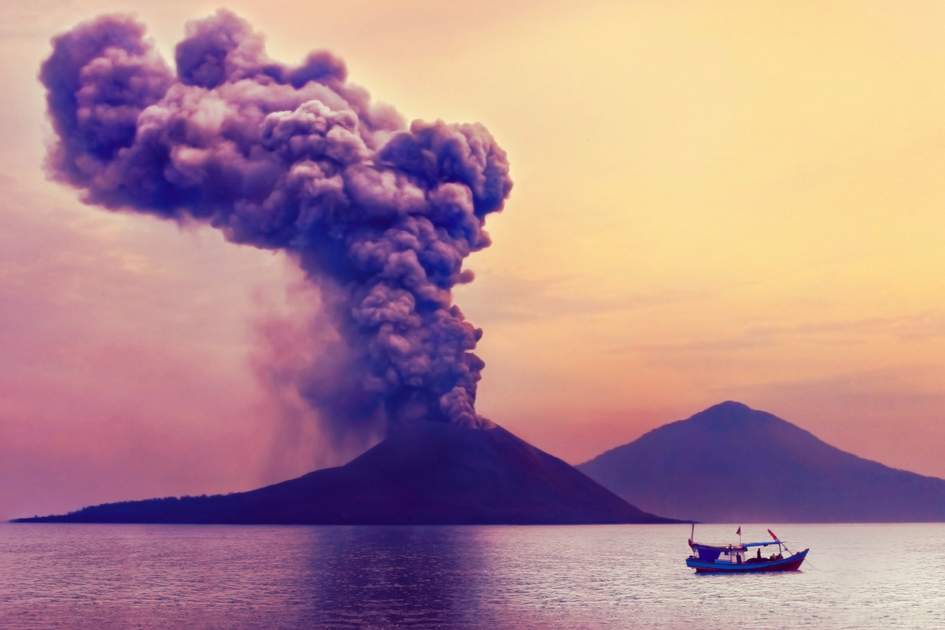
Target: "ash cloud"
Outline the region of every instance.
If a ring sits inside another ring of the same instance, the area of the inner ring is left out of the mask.
[[[176,46],[174,70],[158,54],[139,23],[126,16],[104,16],[53,38],[53,51],[39,71],[56,140],[46,162],[52,178],[80,189],[84,202],[115,210],[148,214],[185,225],[205,224],[220,230],[231,242],[285,252],[299,264],[308,282],[319,290],[320,318],[326,318],[331,342],[322,346],[305,369],[289,369],[301,397],[327,421],[343,431],[360,425],[383,426],[420,419],[471,424],[480,422],[474,403],[483,363],[473,352],[481,334],[452,302],[452,287],[474,278],[462,265],[466,256],[490,244],[484,225],[487,215],[501,210],[512,186],[505,154],[482,125],[414,121],[408,126],[393,108],[372,102],[366,90],[347,82],[345,63],[326,51],[313,52],[295,67],[267,59],[262,37],[234,13],[224,11],[187,25],[186,38]]]

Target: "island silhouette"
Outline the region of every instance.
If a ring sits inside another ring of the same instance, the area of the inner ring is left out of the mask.
[[[579,466],[582,471],[642,509],[669,516],[713,522],[920,522],[945,521],[945,480],[896,469],[848,453],[826,443],[805,430],[774,415],[729,400],[704,410],[687,419],[663,425],[634,441],[612,449]]]
[[[684,420],[669,423],[574,468],[488,420],[477,426],[421,421],[394,429],[385,440],[343,466],[317,470],[300,477],[249,491],[229,494],[159,498],[99,504],[64,514],[19,518],[15,522],[246,524],[558,524],[712,522],[945,522],[945,480],[892,468],[835,448],[796,425],[738,402],[728,401],[710,407]]]
[[[641,511],[563,461],[531,445],[496,424],[469,426],[437,422],[420,422],[396,429],[383,441],[343,466],[318,470],[298,478],[246,492],[209,496],[170,497],[95,505],[68,514],[16,519],[20,522],[100,523],[284,524],[545,524],[662,523],[674,521]]]

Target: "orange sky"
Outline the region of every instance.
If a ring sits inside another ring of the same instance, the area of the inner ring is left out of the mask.
[[[312,48],[329,48],[347,60],[351,78],[410,118],[483,122],[509,154],[515,186],[504,214],[489,221],[494,246],[468,260],[478,279],[458,292],[458,304],[485,333],[479,352],[488,364],[480,391],[480,411],[546,450],[575,462],[720,400],[737,399],[785,417],[844,449],[918,472],[945,476],[945,131],[945,5],[934,2],[697,2],[529,3],[506,1],[465,6],[428,2],[228,2],[266,35],[271,56],[294,62]],[[273,408],[250,369],[256,323],[281,305],[292,275],[279,256],[233,246],[211,231],[182,233],[172,226],[82,206],[73,192],[45,182],[40,167],[47,131],[36,73],[52,35],[114,6],[106,2],[37,2],[0,8],[0,77],[6,87],[0,159],[5,225],[0,236],[0,474],[28,490],[0,489],[0,515],[72,507],[85,501],[245,487],[332,461],[330,457],[278,446],[294,442],[290,427],[272,421]],[[136,10],[168,57],[188,20],[212,12],[217,2],[141,3]]]

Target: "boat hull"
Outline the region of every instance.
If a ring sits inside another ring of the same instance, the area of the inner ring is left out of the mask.
[[[705,562],[695,558],[687,558],[686,565],[691,568],[695,569],[696,573],[740,573],[797,571],[807,556],[809,549],[805,549],[786,558],[774,561],[760,562],[731,563],[725,562]]]

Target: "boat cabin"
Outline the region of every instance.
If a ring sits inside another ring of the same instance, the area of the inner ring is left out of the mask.
[[[750,563],[775,561],[783,558],[780,542],[752,542],[719,546],[705,545],[689,541],[693,552],[692,558],[697,559],[702,562],[715,563],[745,564]],[[769,556],[762,553],[763,549],[770,546],[779,546],[778,551]]]

